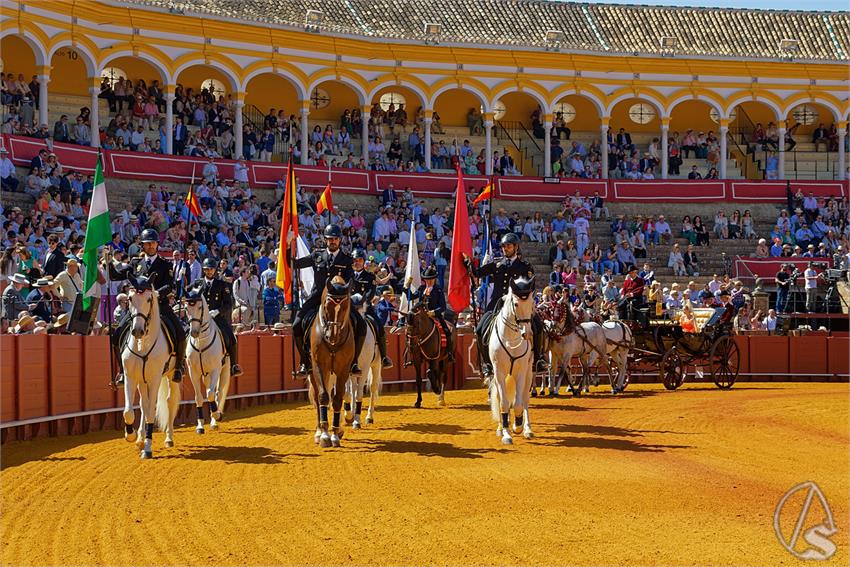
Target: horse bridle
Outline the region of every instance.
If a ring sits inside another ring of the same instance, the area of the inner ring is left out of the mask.
[[[427,343],[437,331],[437,326],[439,323],[432,321],[432,326],[430,331],[423,337],[416,333],[411,332],[413,318],[411,316],[406,331],[406,336],[410,345],[418,347],[421,355],[427,360],[436,360],[440,358],[440,350],[438,349],[437,354],[432,357],[427,355],[422,347],[422,343]],[[410,315],[414,315],[424,308],[423,304],[421,302],[416,304],[411,311]]]
[[[215,344],[218,337],[218,333],[214,333],[213,338],[207,346],[200,350],[194,343],[190,334],[188,339],[188,343],[193,350],[199,353],[199,359],[201,374],[202,376],[206,376],[203,361],[203,354]],[[211,325],[212,317],[209,317],[205,324],[202,318],[190,317],[188,321],[190,325],[194,322],[200,323],[199,337],[209,330]],[[188,305],[193,305],[199,301],[201,301],[199,298],[195,300],[183,300]],[[201,317],[203,314],[206,309],[206,305],[204,301],[202,304]]]
[[[140,317],[144,322],[144,326],[143,331],[145,335],[147,334],[149,329],[150,323],[150,314],[152,310],[153,302],[153,294],[152,292],[148,300],[148,303],[150,307],[148,313],[146,314],[137,311],[136,313],[132,314],[131,319],[135,319],[136,317]]]
[[[328,293],[319,311],[319,323],[323,329],[322,334],[322,339],[327,345],[331,353],[336,352],[340,345],[348,339],[348,335],[340,342],[337,329],[344,327],[345,322],[337,319],[342,309],[337,309],[333,321],[327,321],[325,314],[329,302],[339,306],[348,298],[350,301],[350,296],[343,296],[335,297]],[[331,340],[336,335],[337,341]]]
[[[496,335],[501,347],[510,360],[510,365],[509,374],[513,373],[514,364],[518,360],[527,356],[531,348],[532,341],[525,338],[523,328],[520,323],[531,323],[531,317],[527,318],[519,319],[516,313],[516,306],[511,300],[511,307],[510,311],[513,316],[515,323],[511,324],[506,316],[502,314],[502,321],[507,327],[516,332],[520,333],[520,341],[514,346],[506,345],[501,336],[495,329],[493,331]],[[522,354],[515,356],[511,355],[511,350],[520,346],[521,341],[526,341],[526,348]]]
[[[144,322],[144,326],[143,331],[144,335],[147,335],[149,330],[151,317],[150,315],[153,308],[153,294],[152,291],[148,300],[149,308],[148,314],[144,314],[137,311],[131,315],[131,321],[140,316]],[[146,375],[146,365],[149,357],[154,348],[156,347],[157,342],[155,339],[149,350],[143,355],[136,352],[130,348],[129,352],[142,360],[142,380],[146,383],[145,373]]]

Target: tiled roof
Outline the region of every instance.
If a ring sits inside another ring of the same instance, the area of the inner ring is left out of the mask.
[[[549,29],[564,33],[560,49],[617,53],[661,54],[661,37],[677,37],[676,54],[688,55],[756,58],[775,58],[785,56],[779,49],[781,39],[796,39],[800,43],[795,58],[821,60],[847,60],[850,53],[850,15],[846,12],[819,12],[670,7],[580,3],[540,0],[124,0],[126,4],[180,10],[188,14],[197,13],[277,25],[303,26],[307,9],[320,10],[324,16],[320,29],[331,32],[392,39],[425,40],[424,23],[441,23],[440,42],[541,47],[547,46],[544,36]]]

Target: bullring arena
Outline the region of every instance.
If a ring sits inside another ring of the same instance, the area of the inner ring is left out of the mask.
[[[0,235],[0,563],[7,565],[844,565],[850,561],[850,391],[848,153],[850,20],[846,11],[692,8],[522,0],[325,0],[313,2],[118,0],[0,1],[2,104]],[[188,347],[177,355],[171,314],[182,322]],[[360,387],[364,399],[341,407],[341,391]],[[480,339],[474,329],[489,312],[494,328]],[[182,381],[174,380],[177,361],[186,358]],[[297,351],[300,336],[311,346],[309,356]],[[381,362],[381,335],[391,366]],[[366,337],[358,359],[354,337]]]

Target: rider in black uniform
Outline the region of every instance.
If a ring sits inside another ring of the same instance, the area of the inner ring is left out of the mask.
[[[314,271],[314,284],[310,295],[299,310],[293,323],[293,331],[295,342],[301,356],[301,364],[298,370],[298,374],[306,374],[310,366],[309,341],[305,341],[305,322],[310,323],[320,307],[322,294],[328,280],[340,275],[346,282],[351,282],[353,276],[352,257],[340,249],[342,231],[338,225],[332,224],[325,228],[324,235],[327,246],[326,250],[315,251],[309,256],[293,260],[293,269],[312,267]],[[355,333],[355,352],[351,372],[358,375],[360,371],[357,361],[365,338],[366,322],[356,309],[352,308],[350,314]]]
[[[440,286],[436,284],[437,272],[434,266],[429,266],[420,274],[424,282],[416,292],[416,296],[422,300],[425,304],[429,315],[438,321],[445,333],[447,341],[448,353],[448,362],[454,362],[454,346],[452,342],[452,331],[446,318],[453,318],[453,313],[449,310],[446,300],[445,293]]]
[[[386,338],[383,324],[379,320],[372,304],[376,291],[375,275],[364,269],[366,256],[365,252],[361,248],[352,252],[353,264],[352,286],[351,293],[360,295],[366,306],[365,313],[366,319],[371,321],[377,335],[376,339],[381,355],[383,368],[390,368],[394,365],[387,355]]]
[[[191,284],[191,290],[199,289],[205,298],[211,316],[221,331],[231,364],[231,377],[235,377],[244,373],[238,363],[238,342],[233,331],[231,315],[233,308],[232,287],[217,277],[218,262],[211,258],[206,258],[202,264],[203,276]]]
[[[483,362],[482,371],[485,376],[491,377],[493,372],[488,350],[486,346],[489,340],[490,324],[495,313],[502,307],[504,298],[510,288],[510,281],[518,277],[531,278],[534,274],[533,267],[527,262],[518,256],[520,239],[515,233],[507,233],[501,239],[500,243],[503,253],[503,257],[497,261],[485,264],[477,268],[473,268],[469,258],[465,258],[466,264],[476,278],[480,278],[490,276],[494,287],[489,301],[476,328],[479,345],[486,345],[479,349]],[[533,345],[535,360],[535,370],[541,370],[545,368],[546,364],[543,351],[545,344],[543,335],[544,327],[542,320],[536,312],[532,315]]]
[[[186,331],[169,303],[169,296],[173,291],[174,276],[171,263],[160,257],[157,252],[159,239],[157,231],[153,229],[145,229],[141,235],[143,254],[139,257],[131,259],[129,265],[117,265],[114,261],[109,264],[110,279],[121,280],[144,276],[150,283],[151,288],[157,291],[159,295],[160,316],[175,348],[176,367],[172,380],[179,383],[182,378],[186,347]],[[123,383],[124,377],[120,354],[120,346],[128,331],[131,323],[131,317],[127,313],[118,323],[117,329],[112,335],[111,342],[118,361],[119,373],[113,382],[119,384]]]

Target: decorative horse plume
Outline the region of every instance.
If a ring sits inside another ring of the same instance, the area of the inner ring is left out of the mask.
[[[534,276],[527,278],[523,276],[518,276],[510,281],[510,287],[513,294],[524,300],[528,298],[535,288],[535,280]]]
[[[132,287],[136,292],[141,293],[152,289],[152,284],[150,280],[147,276],[135,276],[130,273],[128,280]]]
[[[328,294],[334,297],[340,297],[348,295],[350,288],[350,282],[346,282],[341,276],[337,276],[327,281],[326,287]]]

